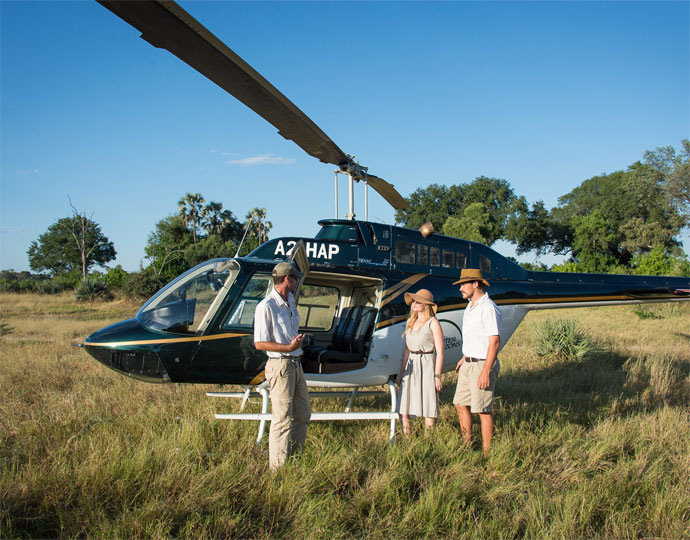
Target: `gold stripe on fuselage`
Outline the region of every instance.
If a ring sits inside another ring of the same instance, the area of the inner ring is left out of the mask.
[[[625,294],[621,295],[595,296],[569,297],[534,298],[528,299],[491,299],[498,305],[504,305],[543,304],[554,303],[563,304],[583,302],[608,301],[617,301],[626,300],[632,302],[640,300],[657,300],[674,298],[678,298],[676,295],[670,294],[657,295],[645,297]],[[407,315],[403,316],[398,316],[379,322],[376,326],[376,330],[401,322],[407,319]],[[442,306],[438,306],[438,313],[458,310],[463,309],[468,305],[465,303]]]
[[[113,347],[139,345],[166,344],[172,343],[197,342],[224,339],[249,335],[249,334],[230,333],[226,334],[218,334],[206,336],[202,336],[178,338],[171,338],[144,340],[98,343],[83,342],[83,345],[87,347]]]
[[[398,283],[390,288],[384,291],[382,297],[381,307],[385,305],[405,292],[415,284],[428,275],[426,274],[415,274]]]

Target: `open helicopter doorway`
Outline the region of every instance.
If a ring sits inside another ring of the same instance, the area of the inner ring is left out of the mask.
[[[300,331],[307,335],[302,365],[305,373],[329,374],[361,369],[366,366],[373,335],[383,284],[383,280],[364,276],[313,271],[306,275],[300,291],[297,308],[300,314]]]

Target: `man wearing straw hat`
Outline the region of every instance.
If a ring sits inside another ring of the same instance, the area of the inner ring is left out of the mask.
[[[500,345],[500,335],[501,311],[483,289],[490,286],[480,269],[463,269],[459,280],[453,284],[459,284],[462,298],[469,301],[463,316],[462,332],[463,342],[462,350],[463,355],[456,367],[458,377],[456,390],[453,402],[457,410],[463,438],[466,442],[471,443],[472,413],[479,413],[482,438],[483,454],[487,457],[494,429],[492,406],[495,381],[500,368],[497,356]]]

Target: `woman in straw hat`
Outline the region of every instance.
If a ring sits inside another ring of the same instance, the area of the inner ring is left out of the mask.
[[[438,393],[442,387],[440,378],[443,364],[443,334],[440,324],[435,315],[437,309],[432,293],[424,288],[415,293],[405,293],[406,304],[412,306],[404,335],[406,341],[404,347],[401,369],[397,379],[400,385],[400,397],[398,410],[403,427],[403,431],[406,436],[411,434],[410,416],[424,417],[427,429],[434,427],[439,413]]]

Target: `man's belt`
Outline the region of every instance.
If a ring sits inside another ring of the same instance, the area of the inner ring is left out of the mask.
[[[479,358],[475,358],[466,356],[465,359],[465,361],[470,362],[479,362],[487,360],[485,359]]]
[[[299,360],[301,359],[303,355],[296,356],[292,355],[284,354],[282,354],[278,357],[273,358],[276,359],[282,359]]]

